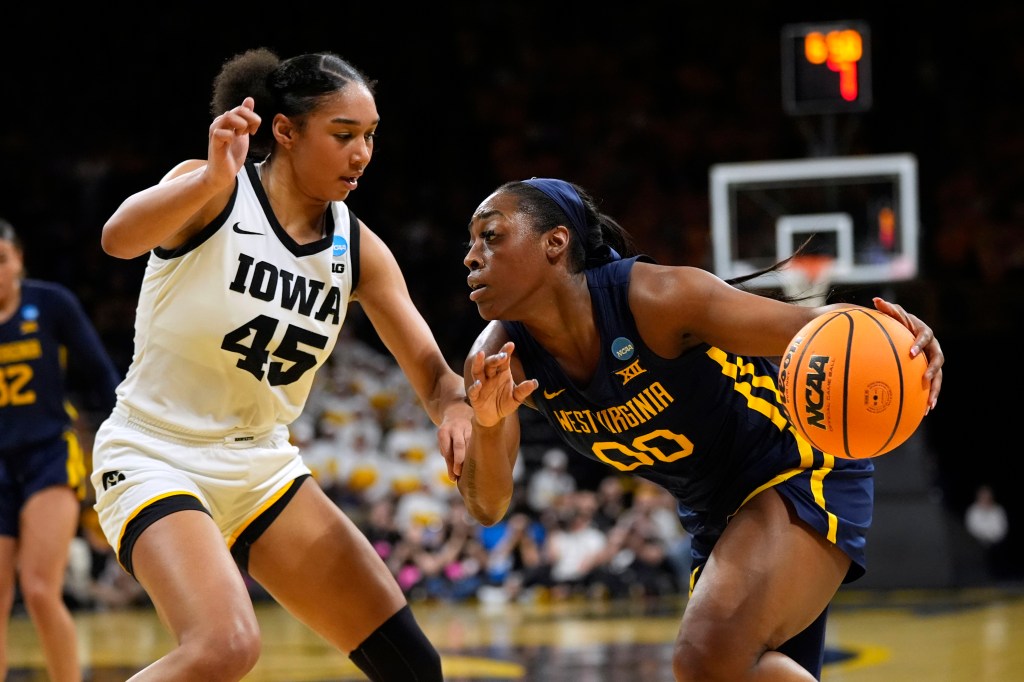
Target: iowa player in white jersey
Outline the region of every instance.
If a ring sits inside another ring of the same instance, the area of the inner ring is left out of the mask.
[[[808,320],[840,304],[814,308],[748,293],[697,268],[660,266],[635,253],[627,233],[579,187],[558,179],[535,179],[504,184],[480,204],[472,218],[466,264],[472,300],[487,324],[466,361],[465,371],[476,422],[466,460],[449,462],[470,512],[487,525],[502,518],[512,497],[513,469],[519,444],[518,408],[524,403],[542,413],[566,446],[581,455],[661,485],[676,497],[681,521],[692,536],[691,592],[677,637],[672,663],[679,682],[809,681],[820,677],[828,604],[841,584],[863,575],[865,536],[872,518],[872,462],[840,459],[811,447],[788,424],[781,409],[772,358],[782,356],[790,339]],[[931,386],[929,408],[934,407],[941,383],[942,352],[929,327],[897,305],[877,298],[874,305],[911,329],[917,339],[911,353],[927,353]]]
[[[315,373],[332,351],[351,301],[358,301],[406,375],[438,429],[438,444],[447,457],[462,458],[471,427],[462,378],[452,371],[412,299],[396,260],[385,244],[343,204],[356,189],[372,157],[378,117],[371,80],[333,53],[307,54],[283,60],[262,47],[227,60],[215,80],[207,159],[181,162],[158,184],[128,197],[103,226],[102,245],[109,255],[127,259],[149,253],[137,311],[134,356],[114,410],[96,435],[93,478],[101,524],[123,567],[138,579],[179,644],[131,680],[239,680],[254,667],[260,652],[259,628],[240,567],[297,618],[343,652],[373,681],[442,680],[440,657],[415,620],[398,585],[367,539],[318,486],[289,439],[288,426],[302,411]]]

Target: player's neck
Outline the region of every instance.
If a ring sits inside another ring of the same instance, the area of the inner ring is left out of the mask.
[[[317,212],[311,216],[307,206],[294,204],[289,193],[280,180],[275,180],[275,175],[271,169],[272,163],[270,155],[256,166],[262,186],[273,211],[284,230],[301,244],[322,239],[326,233],[326,207],[316,207]]]

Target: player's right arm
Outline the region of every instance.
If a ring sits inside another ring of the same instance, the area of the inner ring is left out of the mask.
[[[534,379],[517,382],[516,377],[522,377],[523,371],[518,359],[513,358],[514,345],[508,338],[498,321],[489,324],[477,339],[466,361],[464,374],[468,399],[474,410],[473,430],[458,481],[458,488],[471,514],[482,524],[489,526],[501,520],[507,511],[513,495],[513,471],[520,445],[520,429],[518,409],[539,385]]]
[[[216,117],[209,128],[208,160],[189,160],[181,163],[164,176],[158,184],[129,196],[107,221],[103,228],[101,242],[104,251],[111,256],[128,259],[137,257],[159,246],[170,249],[180,245],[214,219],[226,205],[234,189],[236,175],[244,163],[249,147],[249,135],[255,132],[261,120],[255,112],[253,98],[247,98],[242,104]]]

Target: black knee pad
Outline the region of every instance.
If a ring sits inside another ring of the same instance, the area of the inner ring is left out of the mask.
[[[350,660],[374,682],[443,682],[443,677],[440,655],[425,635],[415,620],[410,607],[406,605],[377,629],[350,654]]]

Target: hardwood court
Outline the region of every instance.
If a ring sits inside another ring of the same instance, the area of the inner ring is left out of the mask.
[[[443,655],[446,678],[449,682],[626,682],[671,680],[671,647],[684,603],[680,598],[654,601],[536,604],[413,604],[418,618]],[[830,682],[1024,682],[1024,587],[941,591],[842,591],[833,606],[823,680]],[[172,642],[150,608],[126,611],[76,614],[87,681],[94,682],[121,681],[169,648]],[[246,682],[329,682],[364,679],[353,665],[273,604],[259,603],[258,611],[264,637],[263,656]],[[7,682],[43,681],[42,660],[28,617],[17,614],[11,623],[10,646],[11,669]]]

